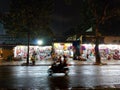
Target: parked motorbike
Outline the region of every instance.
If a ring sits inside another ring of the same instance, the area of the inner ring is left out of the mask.
[[[65,66],[63,66],[59,64],[51,64],[53,65],[49,66],[49,68],[47,72],[48,72],[48,75],[52,75],[54,73],[65,73],[63,74],[68,75],[69,71],[69,69],[67,65]]]

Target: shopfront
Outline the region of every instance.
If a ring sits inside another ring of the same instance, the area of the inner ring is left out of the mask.
[[[58,55],[65,55],[69,57],[73,57],[73,51],[72,47],[73,47],[72,43],[53,43],[54,54],[55,53]]]
[[[30,46],[29,54],[31,58],[32,53],[35,51],[36,52],[36,56],[38,60],[43,60],[51,58],[51,54],[52,46]],[[27,46],[17,45],[19,46],[14,47],[14,56],[15,58],[19,58],[26,59],[27,57]]]
[[[120,60],[120,45],[114,44],[116,45],[108,44],[100,44],[99,46],[99,50],[101,58],[101,60],[112,60],[110,59],[116,60]],[[95,45],[93,44],[82,44],[81,46],[81,50],[80,50],[82,54],[83,57],[88,59],[95,60],[95,53],[94,49]],[[84,46],[84,50],[83,48]]]

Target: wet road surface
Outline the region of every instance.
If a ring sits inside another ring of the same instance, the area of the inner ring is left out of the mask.
[[[55,74],[51,76],[48,76],[47,69],[48,71],[48,66],[0,66],[0,88],[6,88],[20,90],[26,89],[27,90],[64,90],[78,90],[82,88],[91,88],[91,89],[103,87],[101,88],[120,88],[120,66],[118,65],[105,65],[101,66],[91,65],[84,65],[82,66],[69,66],[70,72],[68,76],[65,76],[65,75],[61,73],[62,74]]]

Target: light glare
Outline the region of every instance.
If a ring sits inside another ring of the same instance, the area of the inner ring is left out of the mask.
[[[42,45],[43,43],[43,41],[42,40],[38,40],[37,44],[38,42],[38,45]]]

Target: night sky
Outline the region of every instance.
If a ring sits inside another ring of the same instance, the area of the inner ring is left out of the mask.
[[[9,1],[11,0],[0,0],[0,12],[8,12],[9,10]],[[5,32],[3,31],[5,31],[3,26],[4,25],[0,24],[0,34],[5,34]]]
[[[4,12],[8,12],[9,10],[9,6],[10,0],[0,0],[0,11]]]
[[[79,16],[79,10],[80,0],[73,0],[75,1],[71,3],[67,3],[63,0],[56,0],[55,5],[55,11],[53,17],[53,21],[52,26],[54,31],[58,34],[62,34],[63,33],[70,28],[78,24],[79,24],[80,21]]]
[[[55,6],[54,13],[52,19],[51,27],[55,34],[59,36],[60,35],[70,28],[79,23],[80,21],[78,17],[79,17],[78,10],[79,12],[79,6],[80,0],[75,0],[74,3],[67,3],[63,0],[55,0]],[[8,12],[9,10],[9,6],[10,0],[0,0],[0,8],[1,8],[0,10],[3,12]]]
[[[73,1],[68,3],[68,2],[66,3],[65,1],[71,1],[69,0],[55,0],[55,6],[54,10],[55,9],[53,14],[52,19],[51,27],[55,34],[59,36],[63,35],[61,34],[68,30],[72,27],[73,27],[79,24],[80,20],[79,16],[79,12],[80,2],[82,0],[73,0]],[[4,12],[8,12],[9,10],[9,6],[10,0],[0,0],[0,11]],[[120,19],[118,19],[116,24],[116,22],[114,22],[114,23],[110,21],[110,22],[107,23],[111,30],[112,31],[111,27],[112,28],[114,28],[114,24],[115,25],[115,29],[119,29],[118,30],[120,29],[119,22],[120,24]],[[117,0],[119,1],[120,1],[120,0]]]

